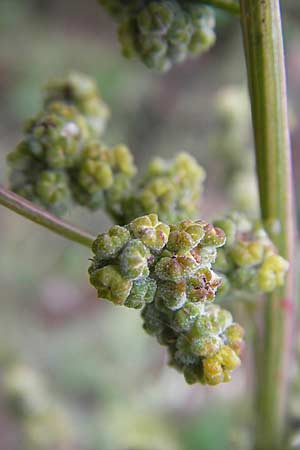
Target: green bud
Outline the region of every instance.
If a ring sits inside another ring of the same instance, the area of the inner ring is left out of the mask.
[[[147,277],[149,275],[148,260],[150,257],[150,253],[148,249],[143,244],[139,239],[133,239],[128,242],[120,255],[120,266],[121,272],[127,279],[134,280]]]
[[[151,303],[154,298],[156,290],[156,282],[151,279],[143,279],[134,281],[131,291],[124,304],[126,306],[132,308],[139,309],[143,307],[145,303]]]
[[[112,265],[109,265],[96,270],[90,274],[90,281],[93,286],[97,289],[98,297],[105,299],[110,301],[116,305],[123,305],[130,293],[133,284],[131,280],[126,279],[119,271],[117,267]]]
[[[284,284],[286,273],[289,267],[289,263],[285,259],[278,255],[274,254],[269,254],[265,259],[258,272],[258,285],[260,289],[264,292],[272,292],[276,287],[283,286]]]
[[[142,311],[142,317],[144,321],[143,327],[148,334],[153,335],[157,335],[162,332],[164,328],[164,324],[161,318],[161,313],[156,309],[154,304],[150,303],[145,306]]]
[[[174,323],[175,328],[178,332],[187,331],[191,328],[197,318],[198,317],[203,314],[204,310],[204,305],[200,305],[192,303],[186,303],[180,310],[175,312],[173,324]]]
[[[159,251],[165,246],[168,241],[169,233],[170,229],[169,226],[159,221],[156,214],[150,214],[147,216],[140,217],[132,221],[130,225],[130,229],[133,233],[135,237],[140,239],[147,247],[154,251]]]
[[[258,295],[267,292],[272,292],[275,288],[284,284],[284,280],[288,269],[288,262],[278,255],[275,247],[264,230],[259,222],[252,222],[243,215],[235,212],[226,218],[216,222],[217,225],[222,227],[229,236],[224,247],[218,253],[215,268],[221,275],[226,274],[226,296],[233,294],[236,290],[241,295],[249,299],[253,298],[253,294]],[[223,290],[223,296],[225,296],[224,288]]]
[[[238,241],[232,247],[230,251],[230,255],[236,265],[241,266],[245,266],[249,267],[257,265],[261,263],[263,259],[264,253],[264,247],[262,243],[255,241],[252,242]]]
[[[205,232],[203,226],[190,220],[185,220],[175,226],[171,226],[171,230],[169,238],[167,247],[170,251],[175,252],[187,252],[191,250],[198,245],[204,236]]]
[[[137,24],[140,30],[144,34],[152,33],[156,33],[159,35],[166,32],[170,26],[172,22],[174,15],[172,10],[167,3],[155,1],[152,1],[149,5],[140,12],[137,17]]]
[[[46,86],[44,94],[44,106],[51,109],[53,103],[60,102],[73,106],[85,117],[89,133],[92,136],[98,137],[102,135],[110,115],[109,109],[102,99],[95,81],[85,75],[76,72],[72,72],[65,78],[51,80]]]
[[[67,210],[71,200],[71,193],[69,187],[69,181],[65,173],[61,172],[48,171],[42,171],[37,180],[35,190],[40,202],[53,212],[58,215],[63,215]]]
[[[198,266],[196,262],[192,257],[184,256],[180,256],[165,257],[161,258],[156,265],[155,270],[157,277],[163,280],[178,282],[183,280],[195,272]]]
[[[92,250],[96,256],[97,260],[103,260],[116,257],[120,252],[126,244],[130,238],[130,234],[128,230],[124,227],[116,225],[111,227],[108,233],[103,233],[99,235],[93,243]]]
[[[176,310],[180,309],[184,305],[187,300],[186,291],[186,285],[185,280],[177,283],[170,281],[160,281],[157,294],[161,298],[163,302],[165,307],[171,310]]]

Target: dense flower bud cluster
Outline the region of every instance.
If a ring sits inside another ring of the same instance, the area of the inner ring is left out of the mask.
[[[52,79],[46,86],[44,97],[44,104],[47,108],[52,102],[61,102],[76,107],[80,114],[84,116],[87,122],[89,128],[89,132],[96,137],[100,137],[105,129],[110,115],[110,112],[108,107],[102,99],[95,80],[81,74],[75,72],[70,74],[65,78]]]
[[[63,407],[57,402],[52,399],[39,373],[24,364],[15,364],[4,369],[1,378],[1,392],[12,416],[20,426],[22,441],[22,448],[30,450],[47,450],[51,448],[66,448],[71,445],[72,437],[71,423]]]
[[[219,292],[225,294],[229,292],[231,294],[236,290],[249,295],[271,292],[278,287],[283,285],[289,265],[287,261],[279,255],[275,247],[260,223],[255,223],[249,220],[243,215],[237,213],[233,213],[225,218],[214,222],[214,225],[220,227],[225,231],[227,238],[226,244],[218,253],[215,266],[216,271],[221,274],[224,281],[223,289]]]
[[[25,136],[13,151],[6,156],[10,169],[10,187],[13,191],[59,216],[64,215],[74,203],[93,210],[104,208],[117,224],[125,224],[142,214],[157,213],[160,219],[172,223],[187,218],[194,218],[198,214],[203,182],[205,178],[204,170],[193,157],[185,153],[180,153],[170,162],[156,157],[149,165],[144,174],[133,183],[136,172],[132,154],[126,146],[121,144],[108,149],[100,138],[108,116],[108,109],[101,99],[94,81],[82,75],[72,73],[65,79],[57,79],[47,85],[44,98],[44,110],[35,117],[27,122],[24,128]]]
[[[130,0],[126,1],[116,0],[99,0],[100,4],[107,10],[118,23],[118,35],[124,57],[130,58],[139,58],[147,67],[160,71],[167,71],[173,64],[182,62],[189,56],[196,56],[208,50],[215,43],[215,17],[212,9],[202,4],[198,4],[189,0]]]
[[[205,173],[203,169],[192,156],[186,153],[180,153],[174,159],[167,161],[160,158],[155,158],[148,166],[144,174],[141,178],[134,192],[125,199],[123,208],[124,212],[123,223],[128,223],[136,217],[146,214],[152,213],[156,213],[163,222],[172,223],[188,218],[194,218],[198,216],[202,189],[202,185],[205,178]]]
[[[70,173],[72,194],[77,203],[91,209],[96,209],[107,204],[111,208],[119,209],[121,200],[130,187],[130,182],[136,171],[130,150],[124,145],[118,145],[112,148],[109,148],[95,141],[89,141],[83,148],[79,162]]]
[[[78,74],[72,74],[64,80],[55,80],[47,85],[44,102],[44,110],[34,118],[28,121],[25,127],[25,137],[7,157],[8,162],[11,167],[10,180],[12,190],[30,200],[40,204],[47,209],[57,215],[63,215],[68,209],[71,203],[75,202],[93,209],[103,206],[106,201],[116,209],[120,209],[119,204],[124,194],[130,188],[130,181],[135,173],[135,169],[132,156],[128,148],[123,145],[119,145],[110,149],[99,142],[99,138],[104,129],[108,115],[108,109],[101,99],[93,80]]]
[[[78,161],[82,147],[88,135],[88,130],[84,119],[73,106],[69,106],[62,103],[52,103],[48,109],[27,122],[24,129],[25,137],[17,146],[15,150],[8,154],[7,160],[11,168],[10,179],[11,189],[17,193],[31,200],[41,204],[47,209],[58,215],[65,213],[69,204],[71,195],[67,171],[73,167]]]
[[[240,365],[239,355],[244,333],[241,327],[233,322],[231,314],[217,306],[212,306],[221,278],[212,270],[219,248],[224,245],[226,239],[224,231],[201,220],[185,220],[169,226],[159,220],[156,213],[136,218],[126,226],[114,226],[106,233],[98,235],[92,247],[94,257],[89,270],[91,284],[97,289],[98,297],[108,300],[117,305],[124,305],[131,308],[143,308],[142,313],[144,328],[149,334],[156,336],[160,344],[167,346],[170,354],[170,364],[184,373],[188,383],[199,382],[212,385],[230,380],[230,372]]]

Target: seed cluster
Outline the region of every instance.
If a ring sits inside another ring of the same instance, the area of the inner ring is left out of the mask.
[[[131,153],[126,146],[120,145],[110,148],[101,143],[99,139],[105,127],[109,114],[107,107],[101,99],[94,81],[82,75],[72,74],[64,80],[55,80],[46,86],[44,102],[44,110],[34,118],[28,121],[24,129],[25,135],[14,151],[8,154],[7,160],[11,168],[10,179],[11,190],[39,204],[57,215],[64,215],[73,203],[77,203],[93,209],[103,206],[108,196],[110,202],[111,195],[118,203],[121,192],[126,189],[136,171]]]
[[[231,295],[236,291],[245,295],[252,296],[270,292],[284,284],[285,277],[288,270],[289,264],[284,258],[279,255],[277,250],[271,241],[268,235],[259,222],[250,221],[246,216],[238,213],[234,213],[222,219],[214,222],[214,225],[220,227],[225,231],[227,238],[226,243],[218,253],[215,265],[215,269],[222,277],[223,281],[223,285],[220,293]]]
[[[188,57],[195,57],[208,50],[215,43],[215,17],[212,9],[204,5],[188,0],[130,0],[126,1],[116,0],[99,0],[100,4],[107,10],[118,24],[118,35],[123,55],[128,58],[139,58],[147,67],[160,71],[167,71],[175,64],[183,61]]]
[[[174,159],[167,161],[160,158],[156,158],[152,160],[146,169],[144,175],[141,177],[132,193],[124,200],[122,223],[127,223],[135,218],[145,214],[156,213],[163,222],[172,223],[188,218],[192,219],[198,216],[200,207],[200,202],[202,194],[202,187],[205,177],[205,173],[203,169],[192,156],[186,153],[180,153]]]
[[[138,216],[150,213],[157,213],[161,219],[171,223],[187,218],[193,218],[198,215],[203,183],[205,176],[204,170],[193,157],[185,153],[179,153],[171,162],[156,157],[146,169],[145,173],[137,177],[132,153],[124,144],[108,147],[103,141],[102,134],[105,128],[109,113],[99,94],[94,81],[84,75],[71,74],[65,79],[55,79],[46,86],[44,94],[44,110],[24,125],[24,137],[14,150],[7,155],[7,160],[10,167],[10,187],[13,191],[59,216],[63,216],[73,205],[78,204],[92,210],[103,208],[117,224],[126,224]]]
[[[203,221],[185,220],[170,226],[160,221],[155,213],[135,219],[126,226],[114,226],[106,233],[99,235],[92,246],[94,257],[89,270],[91,284],[96,288],[99,297],[110,301],[117,305],[124,305],[131,308],[142,308],[142,316],[145,330],[150,334],[155,336],[160,344],[167,346],[170,356],[170,364],[182,372],[189,383],[197,382],[214,385],[229,380],[231,371],[238,367],[240,363],[239,355],[243,339],[243,329],[233,322],[231,314],[217,306],[212,305],[221,280],[212,269],[219,249],[225,242],[225,235],[222,230]]]

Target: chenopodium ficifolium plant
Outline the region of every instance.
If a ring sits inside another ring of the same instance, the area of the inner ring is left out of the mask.
[[[7,159],[11,168],[10,177],[10,186],[13,191],[36,203],[40,204],[47,209],[57,215],[63,215],[75,203],[84,204],[87,208],[95,209],[103,206],[106,194],[113,197],[117,203],[121,191],[127,188],[136,171],[131,153],[125,145],[118,145],[109,149],[100,139],[105,127],[109,114],[108,108],[101,98],[94,81],[82,74],[71,74],[64,80],[55,80],[47,85],[44,98],[44,108],[42,112],[27,122],[24,128],[25,135],[14,151],[8,154]]]
[[[123,55],[128,58],[138,58],[149,68],[161,71],[167,71],[175,64],[183,61],[188,57],[195,57],[208,50],[215,43],[215,18],[214,11],[208,6],[188,0],[161,0],[157,1],[149,0],[130,0],[125,2],[121,0],[99,0],[100,4],[109,12],[118,25],[118,36]]]
[[[151,213],[156,213],[163,222],[172,223],[188,218],[193,219],[199,215],[200,203],[202,195],[202,188],[205,177],[205,171],[192,156],[186,153],[182,152],[169,161],[159,158],[154,158],[150,163],[132,191],[123,202],[123,217],[117,223],[125,224],[137,217]]]
[[[223,248],[219,250],[215,264],[215,269],[222,277],[222,285],[218,293],[219,297],[228,295],[231,296],[235,293],[246,298],[257,300],[257,296],[262,294],[271,292],[284,284],[285,277],[289,267],[289,262],[279,255],[277,250],[259,221],[249,220],[245,215],[235,212],[222,219],[214,221],[214,225],[220,227],[225,231],[227,239]]]
[[[46,386],[43,381],[41,374],[29,366],[15,361],[13,364],[6,367],[1,370],[1,390],[3,398],[7,406],[11,416],[20,427],[22,438],[22,448],[30,450],[47,450],[50,448],[67,448],[71,445],[75,435],[69,416],[63,406],[51,396]]]
[[[25,136],[13,151],[8,154],[7,159],[10,169],[10,187],[16,193],[42,206],[54,214],[62,216],[74,205],[78,204],[92,210],[104,208],[117,224],[125,224],[140,215],[154,212],[170,224],[187,217],[192,218],[198,216],[202,187],[205,176],[203,169],[194,158],[186,153],[181,153],[169,162],[157,157],[150,163],[145,173],[138,177],[132,153],[125,145],[121,144],[111,147],[106,146],[102,137],[109,114],[108,109],[97,90],[95,82],[82,74],[72,73],[64,79],[55,79],[47,84],[44,94],[44,110],[26,123],[24,128]]]
[[[170,357],[170,364],[183,373],[188,383],[199,383],[214,385],[230,380],[230,373],[240,365],[239,355],[243,341],[243,329],[234,322],[230,312],[212,304],[221,279],[212,269],[220,247],[224,245],[226,239],[223,230],[200,220],[184,220],[170,226],[160,221],[156,214],[150,214],[135,219],[125,226],[114,225],[107,233],[100,234],[93,243],[92,249],[94,257],[89,270],[91,284],[97,289],[98,297],[108,300],[117,305],[122,305],[132,308],[142,308],[142,316],[145,331],[156,337],[159,343],[167,347]]]

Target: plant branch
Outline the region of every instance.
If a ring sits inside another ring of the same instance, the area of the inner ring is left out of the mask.
[[[203,4],[204,3],[208,5],[212,6],[230,13],[232,14],[239,15],[240,13],[240,9],[239,2],[238,2],[234,0],[204,0]]]
[[[79,229],[72,225],[41,209],[30,202],[8,190],[0,185],[0,202],[3,206],[52,231],[70,240],[90,248],[95,238],[87,232]]]
[[[290,143],[287,112],[286,80],[279,0],[241,0],[241,18],[247,67],[256,153],[256,163],[259,187],[262,219],[281,255],[291,262],[290,271],[284,288],[276,291],[266,299],[263,315],[264,329],[257,355],[258,365],[256,373],[256,450],[281,450],[285,425],[287,389],[289,368],[289,357],[291,349],[291,339],[294,296],[293,287],[293,256],[294,230],[291,159]]]

